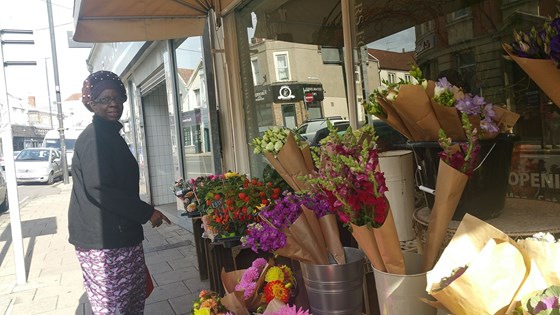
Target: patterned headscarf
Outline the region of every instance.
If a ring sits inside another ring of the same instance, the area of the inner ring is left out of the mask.
[[[96,100],[100,94],[104,91],[108,89],[113,89],[120,93],[120,96],[126,101],[127,98],[125,86],[119,77],[115,73],[108,71],[101,70],[97,72],[90,74],[86,79],[83,84],[82,93],[82,101],[83,103],[89,111],[93,112],[90,105],[91,101]]]

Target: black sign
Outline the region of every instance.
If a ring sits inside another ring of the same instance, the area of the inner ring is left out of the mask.
[[[291,83],[293,84],[276,84],[272,85],[255,87],[255,102],[258,104],[281,103],[291,103],[303,101],[308,102],[313,102],[322,101],[324,98],[324,92],[321,84]],[[309,99],[309,94],[313,96],[312,100]],[[306,99],[306,94],[308,98]]]

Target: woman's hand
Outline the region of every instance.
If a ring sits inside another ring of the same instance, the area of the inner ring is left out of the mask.
[[[155,227],[159,227],[163,222],[164,221],[169,224],[171,223],[170,221],[163,213],[156,209],[154,209],[154,211],[150,219],[149,219],[151,223],[153,228]]]

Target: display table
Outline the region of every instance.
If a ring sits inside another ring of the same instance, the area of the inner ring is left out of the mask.
[[[503,212],[499,217],[491,219],[485,221],[505,233],[513,239],[525,238],[539,232],[549,232],[558,237],[560,236],[560,203],[527,199],[506,198],[505,204]],[[413,226],[416,235],[422,244],[424,244],[427,236],[427,229],[431,210],[426,207],[415,210],[413,214]],[[452,220],[449,225],[443,247],[447,245],[453,236],[461,221],[454,221]]]

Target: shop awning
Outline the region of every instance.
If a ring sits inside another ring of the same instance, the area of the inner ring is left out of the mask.
[[[208,13],[211,9],[219,14],[227,10],[241,0],[75,0],[74,7],[75,32],[73,39],[78,42],[88,42],[92,43],[101,42],[148,41],[190,37],[202,35]]]

